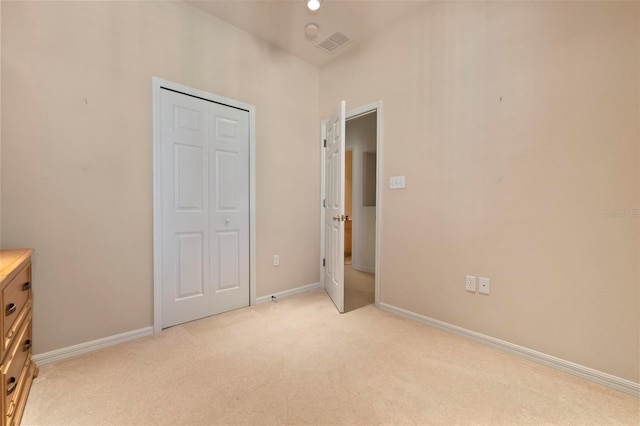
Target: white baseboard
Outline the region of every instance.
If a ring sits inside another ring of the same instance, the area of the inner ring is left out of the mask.
[[[380,303],[379,307],[384,310],[434,327],[448,332],[468,338],[481,343],[533,361],[609,387],[640,398],[640,384],[602,372],[524,347],[501,340],[431,318],[384,303]]]
[[[152,326],[107,337],[52,351],[35,355],[31,359],[39,366],[74,357],[108,347],[153,334],[153,327]],[[273,294],[278,298],[282,298],[294,295],[320,287],[320,282],[310,284]],[[272,300],[272,295],[256,298],[256,304],[267,302]]]
[[[364,267],[354,264],[351,265],[351,266],[353,270],[356,270],[362,272],[373,274],[375,274],[375,268]]]
[[[116,335],[103,338],[52,351],[35,355],[31,359],[39,366],[74,357],[108,347],[143,337],[148,336],[153,334],[153,327],[146,327],[140,329],[127,332]]]
[[[256,298],[256,304],[264,303],[272,300],[272,296],[275,296],[277,298],[283,298],[308,291],[316,288],[320,288],[320,282],[314,283],[298,287],[288,290]]]

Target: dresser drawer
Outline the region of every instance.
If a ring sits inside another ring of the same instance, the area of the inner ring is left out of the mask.
[[[10,425],[15,418],[16,410],[19,406],[23,405],[21,399],[26,396],[22,396],[25,383],[28,379],[31,349],[31,316],[29,311],[29,316],[16,336],[3,366],[1,392],[5,399],[6,415],[6,425]]]
[[[4,333],[3,352],[7,350],[11,342],[12,337],[17,333],[23,319],[30,304],[31,294],[31,265],[29,264],[22,269],[2,291],[2,298],[3,304],[1,313],[3,320],[3,331]]]

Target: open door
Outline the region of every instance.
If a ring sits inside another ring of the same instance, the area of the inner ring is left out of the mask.
[[[325,251],[324,286],[326,291],[333,301],[340,313],[344,313],[344,252],[345,196],[344,192],[345,178],[345,127],[346,101],[341,101],[338,111],[325,124],[326,146],[324,158],[325,164],[325,210],[324,218],[325,222],[324,243]]]

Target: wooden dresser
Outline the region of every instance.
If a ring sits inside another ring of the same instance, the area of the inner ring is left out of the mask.
[[[37,376],[37,368],[31,359],[32,333],[32,305],[31,272],[31,249],[19,249],[15,250],[0,250],[0,328],[3,332],[2,342],[0,371],[1,375],[0,391],[2,396],[2,426],[19,425],[24,409],[33,378]]]

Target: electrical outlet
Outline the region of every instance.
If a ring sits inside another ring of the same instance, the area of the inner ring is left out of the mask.
[[[279,266],[279,254],[278,256],[277,254],[273,256],[273,266]]]
[[[476,277],[467,275],[466,277],[465,286],[466,290],[471,292],[475,292],[476,290]]]
[[[480,277],[479,280],[479,293],[489,295],[490,293],[490,278]]]

